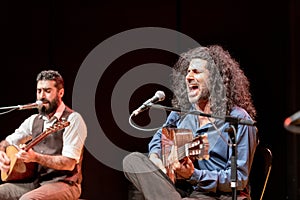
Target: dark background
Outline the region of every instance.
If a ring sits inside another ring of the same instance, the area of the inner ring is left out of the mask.
[[[300,199],[299,172],[299,136],[283,129],[283,122],[285,118],[300,110],[300,85],[298,81],[300,73],[299,43],[300,27],[299,1],[293,0],[242,0],[218,0],[202,1],[198,0],[182,1],[178,0],[148,1],[98,1],[94,0],[52,1],[5,1],[0,2],[0,23],[1,75],[0,79],[1,91],[0,106],[8,106],[29,103],[35,101],[36,74],[43,69],[56,69],[65,77],[66,89],[64,100],[66,104],[71,105],[73,85],[79,68],[86,56],[99,44],[106,39],[123,31],[141,27],[163,27],[179,31],[193,38],[202,45],[219,44],[229,51],[234,58],[239,61],[251,83],[251,90],[258,113],[258,127],[262,144],[270,148],[273,153],[273,166],[266,192],[265,199]],[[150,138],[140,139],[131,137],[122,132],[113,121],[110,108],[110,96],[113,85],[128,70],[142,64],[152,62],[162,63],[172,66],[177,58],[172,54],[155,50],[142,50],[122,56],[115,61],[104,75],[101,80],[103,90],[99,89],[95,98],[97,111],[105,116],[98,119],[105,129],[109,128],[112,132],[105,132],[111,141],[120,147],[132,151],[146,152],[146,146]],[[82,198],[91,199],[127,199],[127,193],[128,181],[124,178],[123,173],[110,168],[98,161],[86,149],[84,160],[84,177]],[[16,111],[0,116],[0,127],[1,139],[14,130],[26,117],[36,111]],[[147,85],[142,87],[133,94],[129,108],[130,112],[137,107],[157,90],[162,88],[156,85]],[[147,123],[147,116],[143,115],[146,120],[139,123]],[[89,129],[89,134],[98,134]]]

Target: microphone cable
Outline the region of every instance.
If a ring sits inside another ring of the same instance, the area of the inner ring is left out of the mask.
[[[148,131],[148,132],[152,131],[156,131],[160,129],[162,127],[153,128],[149,128],[147,129],[139,127],[133,123],[132,117],[136,115],[133,113],[132,113],[129,118],[129,124],[134,128],[141,131]]]

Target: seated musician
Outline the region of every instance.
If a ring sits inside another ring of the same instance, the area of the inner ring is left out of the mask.
[[[57,71],[47,70],[39,73],[37,77],[37,82],[36,99],[42,102],[38,109],[39,113],[32,115],[23,122],[15,132],[7,136],[0,144],[0,165],[2,184],[0,184],[0,199],[4,200],[21,199],[19,200],[38,199],[60,199],[77,200],[81,194],[81,185],[82,177],[81,166],[83,146],[87,135],[87,129],[84,121],[80,114],[66,106],[62,100],[64,93],[64,81],[61,75]],[[64,128],[59,130],[57,125],[65,119],[69,124]],[[33,164],[37,167],[33,167],[20,168],[20,164],[14,165],[20,161],[23,165]],[[46,133],[49,133],[58,130],[46,136],[39,143],[34,143]],[[23,148],[28,144],[36,144],[26,151]],[[11,147],[16,147],[17,152],[10,152]]]
[[[249,187],[249,175],[255,150],[258,143],[257,128],[251,125],[239,124],[235,132],[236,152],[236,186],[232,185],[231,175],[232,171],[231,160],[232,156],[231,137],[229,131],[230,124],[219,118],[212,118],[171,111],[164,125],[166,127],[174,127],[178,129],[191,129],[194,138],[206,134],[209,145],[208,153],[209,159],[195,159],[189,155],[175,163],[172,168],[177,178],[174,183],[167,174],[168,170],[163,163],[162,135],[162,129],[158,130],[149,144],[149,152],[148,157],[141,153],[134,152],[126,156],[123,161],[123,168],[125,175],[143,195],[147,200],[178,199],[232,199],[232,195],[236,195],[238,199],[251,199]],[[255,120],[256,112],[249,90],[249,82],[237,62],[221,46],[213,45],[206,47],[197,47],[182,54],[174,67],[173,76],[173,83],[174,98],[172,102],[174,107],[178,107],[184,110],[195,110],[215,116],[230,116],[251,121]]]

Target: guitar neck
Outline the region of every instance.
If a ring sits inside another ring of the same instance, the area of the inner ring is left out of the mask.
[[[63,122],[58,122],[51,127],[46,129],[46,130],[35,138],[24,147],[22,149],[26,151],[27,151],[34,146],[41,142],[44,138],[53,133],[63,129],[68,126],[69,126],[70,122],[66,121],[61,121]]]
[[[208,151],[209,147],[209,144],[207,139],[207,135],[206,134],[197,137],[192,140],[194,141],[185,144],[181,146],[177,149],[177,156],[179,161],[183,159],[184,157],[188,157],[190,156],[195,157],[199,159],[208,159],[209,157]]]
[[[39,143],[46,137],[53,132],[47,130],[46,131],[39,135],[26,145],[23,149],[23,150],[27,151],[31,148]]]

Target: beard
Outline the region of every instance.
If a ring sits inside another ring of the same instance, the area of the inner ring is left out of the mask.
[[[39,110],[39,114],[44,115],[50,115],[50,114],[55,112],[58,107],[59,100],[57,96],[56,98],[51,101],[48,100],[43,98],[44,99],[39,99],[44,103],[48,103],[49,105],[49,107],[47,108],[44,106],[43,106],[40,108],[39,108],[38,112]]]

